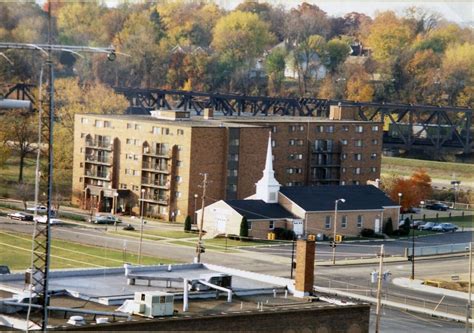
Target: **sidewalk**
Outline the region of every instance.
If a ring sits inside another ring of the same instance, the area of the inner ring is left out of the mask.
[[[407,278],[394,278],[392,281],[395,285],[409,289],[415,290],[438,295],[454,297],[459,299],[468,300],[468,293],[456,291],[443,288],[439,288],[430,286],[423,285],[423,280],[416,279],[412,280]],[[471,295],[471,300],[474,300],[474,295]]]

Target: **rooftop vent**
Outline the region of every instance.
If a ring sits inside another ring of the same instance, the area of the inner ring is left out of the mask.
[[[67,323],[74,326],[81,326],[86,324],[84,318],[81,316],[71,316],[68,321]]]
[[[153,118],[165,120],[185,120],[190,118],[190,111],[173,110],[159,109],[157,110],[150,111],[150,113]]]

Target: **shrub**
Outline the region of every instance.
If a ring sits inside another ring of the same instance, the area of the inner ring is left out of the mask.
[[[399,231],[398,233],[400,236],[404,236],[409,234],[410,230],[410,219],[408,216],[404,221],[402,225],[399,227]]]
[[[275,239],[284,240],[292,240],[295,238],[295,234],[293,230],[291,230],[284,228],[276,228],[272,231],[275,233]]]
[[[391,235],[393,235],[393,222],[391,217],[389,217],[385,223],[384,228],[384,233],[390,236]]]
[[[363,228],[360,232],[360,236],[365,237],[374,237],[375,233],[376,232],[372,229],[368,228]]]
[[[243,237],[248,237],[248,229],[249,227],[248,222],[246,217],[244,216],[241,221],[240,228],[240,236]]]
[[[184,225],[184,231],[191,231],[192,223],[191,217],[188,215],[185,220]]]

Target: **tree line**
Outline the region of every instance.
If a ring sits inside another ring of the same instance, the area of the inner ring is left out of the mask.
[[[83,59],[63,52],[55,58],[59,76],[77,78],[82,86],[94,83],[109,86],[149,87],[281,96],[314,96],[322,98],[469,106],[473,104],[473,88],[474,48],[472,30],[447,21],[439,14],[415,7],[408,8],[402,16],[390,11],[380,12],[373,18],[361,13],[353,12],[340,17],[332,17],[315,5],[304,3],[290,9],[254,1],[244,1],[232,10],[226,10],[209,1],[165,1],[138,3],[123,2],[116,7],[108,7],[102,2],[54,2],[52,6],[54,42],[60,44],[99,46],[113,45],[128,56],[119,56],[115,62],[105,62],[106,55],[84,55]],[[38,4],[25,2],[0,3],[0,41],[43,43],[47,40],[47,13]],[[4,81],[36,81],[40,61],[31,53],[9,51],[5,54],[13,61],[12,65],[0,57],[0,75]]]

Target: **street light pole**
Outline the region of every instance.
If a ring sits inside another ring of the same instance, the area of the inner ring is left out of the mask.
[[[208,174],[204,172],[203,177],[203,181],[202,204],[201,211],[202,209],[201,216],[199,230],[198,243],[196,249],[196,263],[200,263],[202,248],[202,241],[203,227],[204,217],[205,201],[207,185],[207,180]]]
[[[140,213],[141,218],[140,229],[139,250],[138,251],[138,264],[141,264],[141,255],[142,249],[143,231],[143,223],[144,225],[143,215],[144,197],[145,189],[142,189],[141,192],[141,197],[140,202],[141,200]]]
[[[336,241],[337,223],[337,217],[338,203],[340,202],[345,203],[345,199],[341,198],[336,200],[335,201],[335,211],[334,216],[333,235],[333,241],[332,260],[332,264],[335,265],[336,251]]]
[[[399,192],[398,194],[400,210],[400,213],[398,213],[401,215],[401,219],[400,217],[399,215],[399,219],[399,220],[403,220],[403,214],[401,214],[400,214],[403,211],[402,210],[401,201],[403,194]]]
[[[383,267],[384,249],[384,245],[381,245],[380,252],[380,257],[379,268],[377,284],[377,297],[376,312],[376,316],[375,333],[379,333],[380,331],[381,302],[382,286],[382,280],[383,276],[382,275]]]
[[[196,214],[197,202],[198,194],[194,194],[194,205],[193,218],[193,222],[197,224],[197,218]]]
[[[469,245],[469,275],[468,296],[467,310],[466,317],[466,333],[469,333],[470,321],[471,316],[472,312],[472,261],[472,242],[470,242]]]

